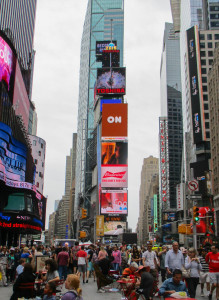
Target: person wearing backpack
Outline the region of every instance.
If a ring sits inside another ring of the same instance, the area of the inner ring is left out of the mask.
[[[82,293],[82,289],[80,287],[80,280],[78,276],[73,274],[69,274],[71,275],[68,275],[66,280],[65,283],[65,288],[69,290],[62,296],[61,300],[83,300],[82,296],[81,298]]]
[[[77,254],[80,249],[79,243],[77,240],[75,243],[75,246],[73,247],[71,253],[72,251],[73,265],[73,273],[76,274],[77,272],[78,265],[78,261]]]
[[[94,276],[94,282],[95,280],[95,275],[93,263],[93,256],[95,256],[94,245],[91,244],[89,247],[88,254],[88,262],[87,277],[86,283],[88,283],[90,272],[93,272]]]

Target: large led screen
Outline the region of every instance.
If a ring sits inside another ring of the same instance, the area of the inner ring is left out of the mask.
[[[18,181],[25,181],[26,166],[27,150],[25,145],[19,142],[15,139],[14,139],[12,135],[12,131],[10,127],[1,122],[0,123],[0,174],[4,177],[9,180]]]
[[[126,69],[124,68],[100,68],[98,69],[97,70],[97,75],[96,94],[98,95],[117,94],[121,95],[125,95],[126,83]]]
[[[8,91],[12,89],[13,89],[14,80],[14,76],[16,59],[14,54],[11,48],[5,40],[0,35],[0,81],[2,81],[2,80],[7,84],[8,90]]]
[[[18,61],[16,64],[15,80],[14,89],[13,100],[13,104],[15,112],[15,114],[21,116],[26,130],[28,131],[29,115],[30,106],[30,102],[28,97],[26,89],[21,72],[20,67]]]
[[[127,215],[127,209],[128,211],[127,202],[127,193],[126,191],[112,190],[102,190],[101,196],[101,200],[100,204],[101,208],[101,214],[107,215],[110,214],[118,214]]]
[[[128,184],[128,165],[102,165],[101,168],[101,187],[114,188],[127,188]]]
[[[197,47],[196,36],[197,38],[196,26],[195,26],[187,30],[188,52],[189,69],[190,85],[191,102],[192,114],[193,131],[194,141],[195,144],[200,143],[202,140],[202,127],[201,112],[200,108],[201,96],[199,90],[199,85],[201,84],[199,81],[198,66]]]
[[[96,41],[96,55],[98,60],[96,61],[100,61],[99,60],[98,56],[99,58],[102,54],[103,50],[107,48],[108,46],[109,48],[109,44],[111,44],[111,41],[107,40],[109,41]],[[113,40],[115,41],[112,41],[112,42],[115,46],[117,45],[117,41]]]
[[[116,140],[117,138],[122,139],[126,139],[128,135],[128,104],[122,103],[120,104],[103,104],[102,121],[102,138],[106,139],[109,137],[110,139],[114,138]]]
[[[121,229],[126,229],[126,222],[113,222],[115,221],[111,222],[112,221],[108,222],[105,222],[104,225],[104,233],[111,232],[109,231],[113,231],[123,228]]]
[[[128,144],[123,142],[102,142],[101,149],[101,165],[122,165],[127,164],[128,152]]]
[[[102,112],[103,104],[120,104],[122,103],[122,99],[118,99],[114,98],[116,99],[100,99],[101,103],[100,101],[100,112]]]

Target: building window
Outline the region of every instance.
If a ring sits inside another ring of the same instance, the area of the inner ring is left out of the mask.
[[[203,86],[203,92],[207,92],[207,86]]]
[[[38,162],[38,160],[36,159],[34,159],[34,164],[37,164]]]
[[[208,44],[208,48],[213,48],[213,45],[210,41]]]
[[[212,40],[212,34],[207,34],[207,40]]]
[[[43,143],[41,143],[41,149],[43,149]]]
[[[205,114],[205,119],[209,119],[209,113],[205,113],[204,116]]]
[[[41,151],[38,151],[38,155],[41,156]]]
[[[215,40],[219,40],[219,34],[215,34]]]
[[[208,129],[209,129],[209,122],[206,122],[205,124],[205,128]]]
[[[200,45],[201,50],[202,49],[205,48],[205,43],[201,42]]]
[[[33,140],[33,146],[36,146],[36,140]]]
[[[36,187],[39,187],[39,182],[37,182],[36,185]]]
[[[204,110],[208,110],[208,104],[204,104]]]
[[[203,97],[204,101],[208,101],[208,95],[204,94],[206,95],[203,95]]]
[[[206,52],[204,51],[200,51],[200,53],[201,57],[205,57],[206,56]]]
[[[213,56],[213,51],[208,51],[208,56]]]
[[[205,35],[204,34],[200,34],[200,40],[205,40]]]
[[[44,167],[44,162],[42,162],[42,167]]]
[[[206,65],[206,60],[201,60],[201,65]]]
[[[212,65],[213,64],[213,60],[211,58],[209,61],[209,65]]]
[[[202,77],[202,83],[207,83],[207,77]]]
[[[201,70],[202,74],[207,74],[206,68],[202,68]]]
[[[210,132],[206,132],[206,138],[210,138]]]

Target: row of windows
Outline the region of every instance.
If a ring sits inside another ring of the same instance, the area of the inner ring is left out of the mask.
[[[200,51],[200,56],[202,57],[206,57],[206,51]],[[208,57],[213,57],[214,54],[213,51],[208,51]]]
[[[214,44],[214,43],[210,42],[206,43],[202,42],[200,42],[200,47],[201,49],[206,48],[212,49]],[[218,43],[215,43],[215,44],[214,49],[216,47]],[[206,46],[207,44],[207,48]]]
[[[38,160],[36,159],[34,159],[34,164],[37,165],[38,164]],[[44,162],[42,162],[42,167],[44,167]]]
[[[35,140],[33,140],[33,146],[36,146],[37,145],[37,141]],[[40,145],[42,150],[44,148],[44,144],[42,143]]]
[[[206,40],[206,39],[204,34],[200,34],[199,38],[200,36],[200,40]],[[207,40],[212,40],[212,36],[213,36],[212,34],[207,34]],[[219,40],[219,34],[214,34],[214,37],[215,40]]]

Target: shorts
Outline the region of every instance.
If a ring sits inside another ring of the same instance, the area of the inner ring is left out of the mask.
[[[88,262],[88,271],[91,271],[89,272],[94,271],[93,263],[91,262],[92,261]]]
[[[85,264],[83,265],[78,265],[78,272],[83,273],[87,272],[86,271],[86,265]]]
[[[77,267],[78,266],[77,261],[78,260],[73,260],[73,267]]]
[[[200,283],[202,284],[211,282],[210,281],[210,279],[209,272],[202,272],[201,270],[200,275]]]
[[[219,284],[219,272],[209,272],[210,279],[210,283],[213,284]]]

